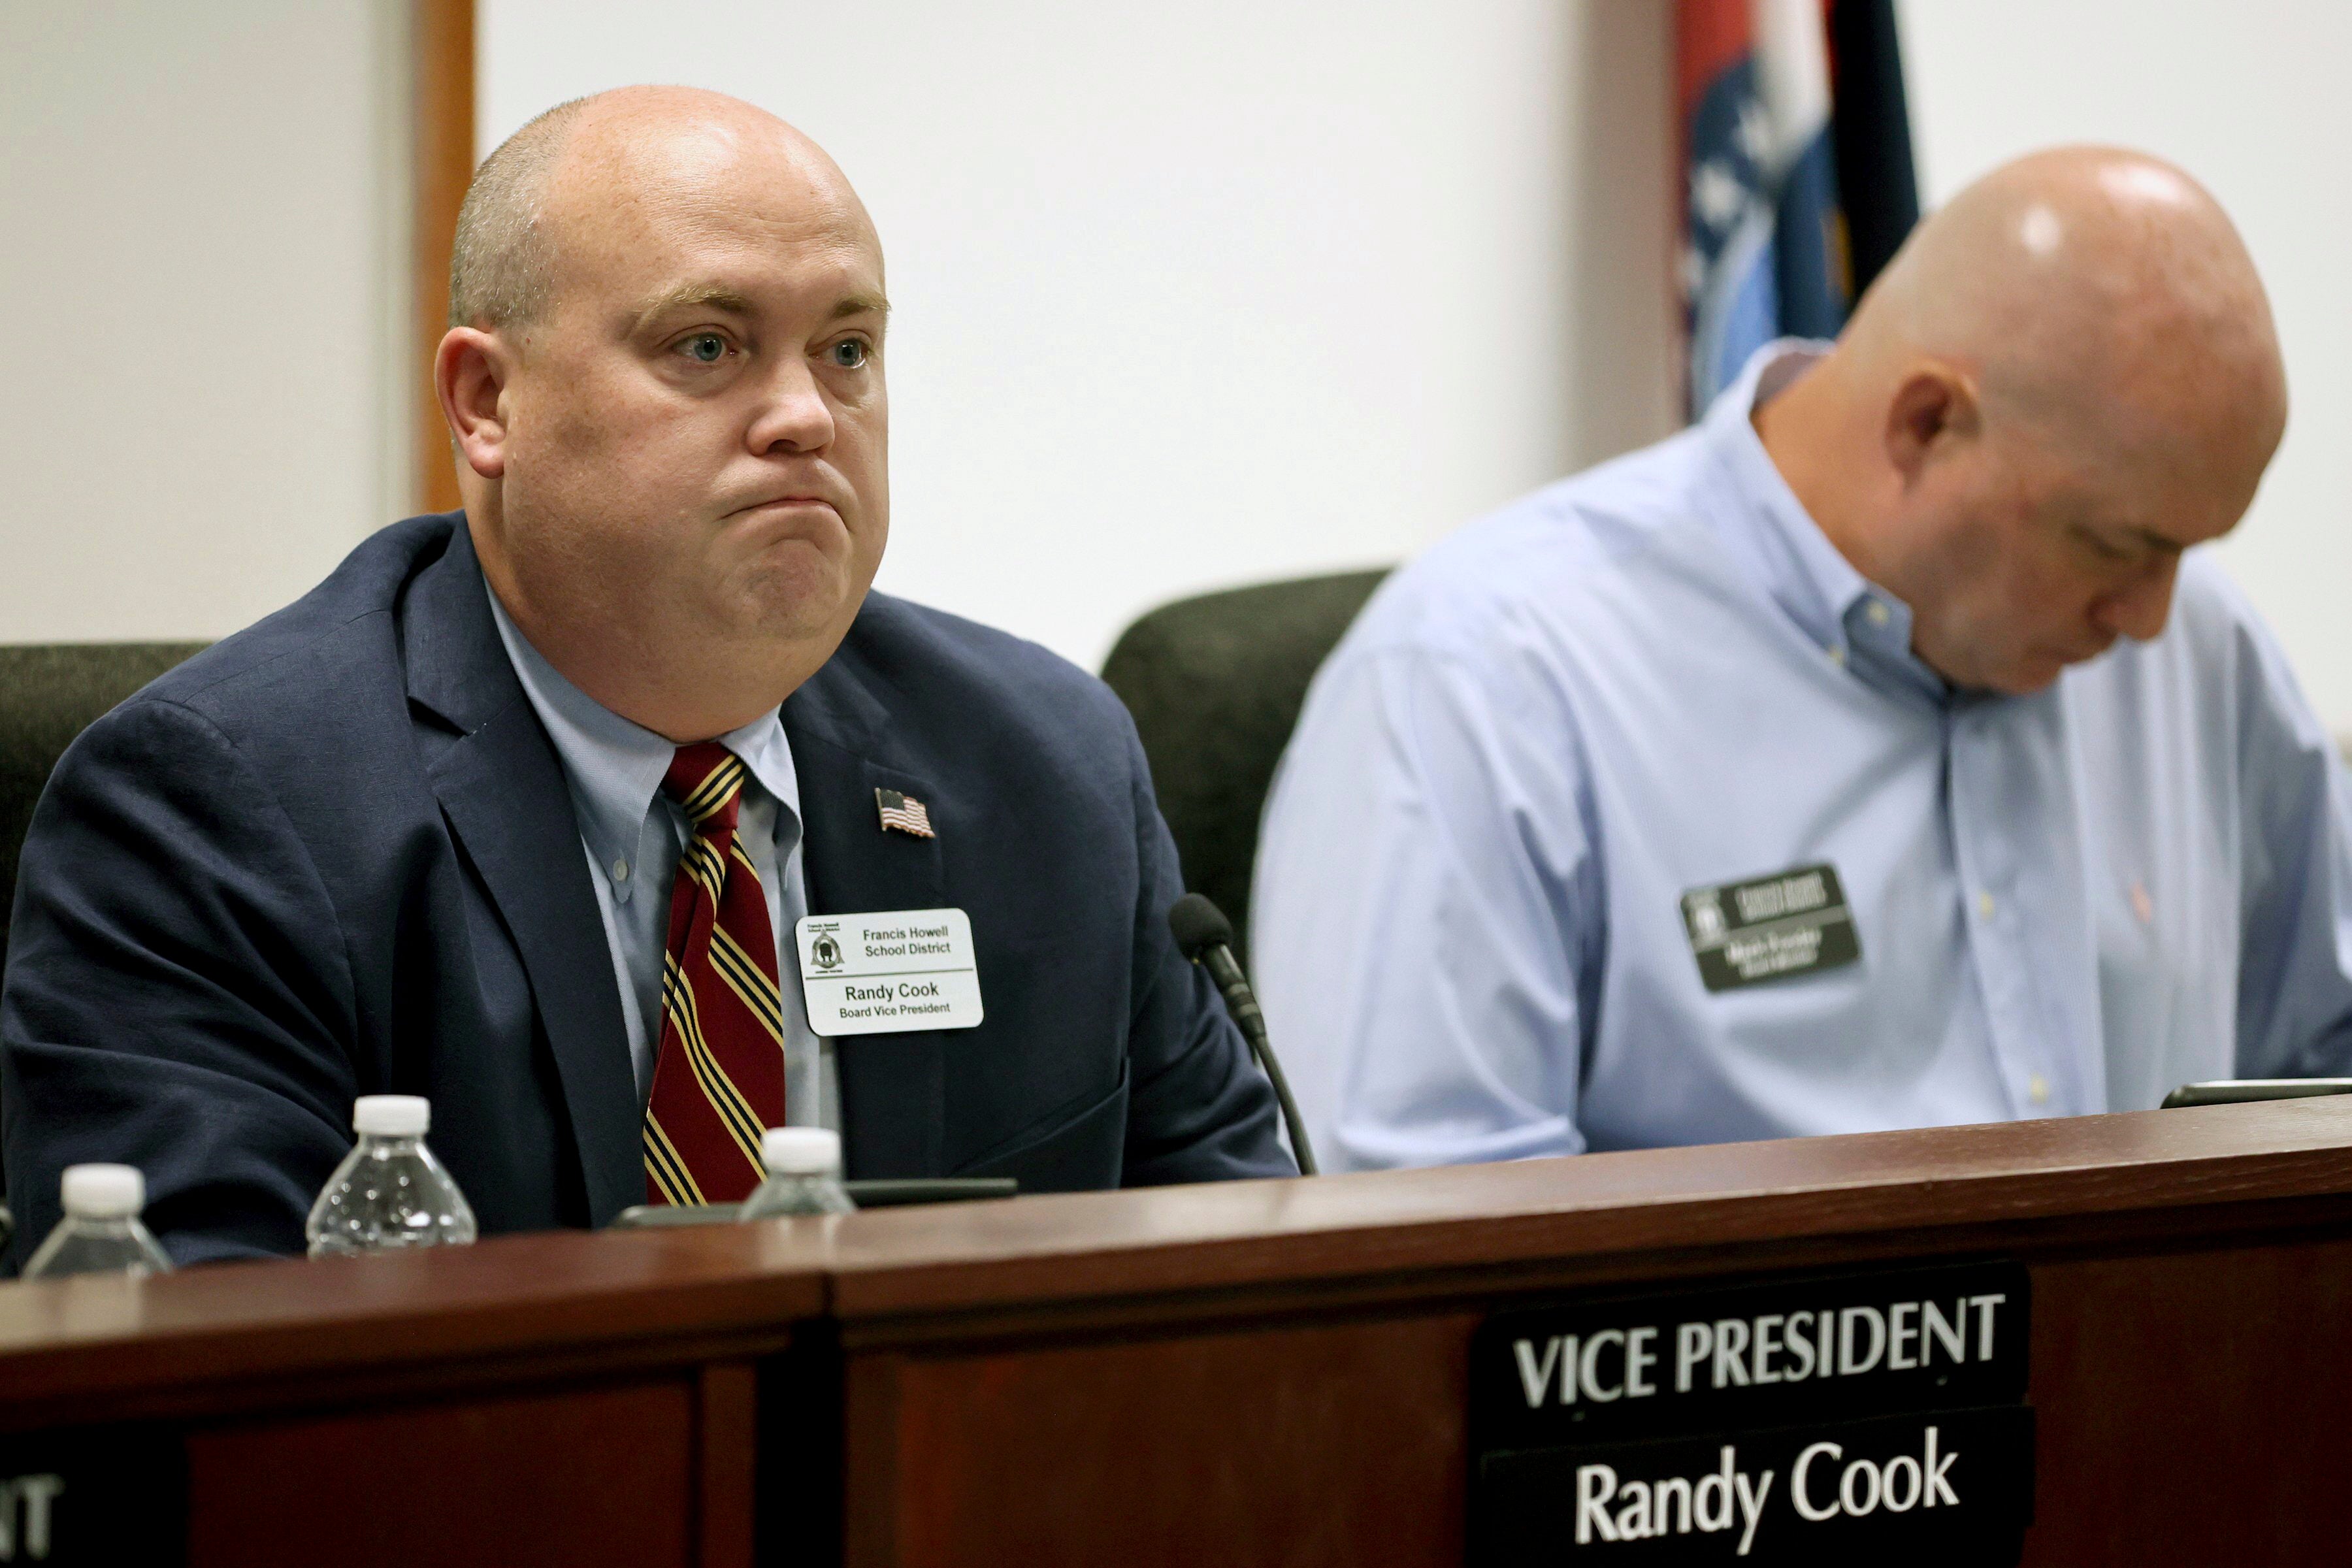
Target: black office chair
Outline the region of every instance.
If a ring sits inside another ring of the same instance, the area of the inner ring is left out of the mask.
[[[0,647],[0,964],[5,964],[9,915],[22,841],[40,794],[63,751],[91,722],[152,680],[207,646],[202,643],[38,645]]]
[[[1213,899],[1231,917],[1245,961],[1250,885],[1262,808],[1276,766],[1296,724],[1311,678],[1386,574],[1379,570],[1272,583],[1181,600],[1150,611],[1123,633],[1104,664],[1103,676],[1135,716],[1160,802],[1177,843],[1188,887]]]
[[[207,646],[202,643],[0,646],[0,971],[5,971],[11,910],[22,843],[40,793],[64,750],[88,725],[144,685]]]

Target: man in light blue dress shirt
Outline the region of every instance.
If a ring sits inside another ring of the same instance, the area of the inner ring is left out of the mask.
[[[2068,150],[2000,170],[1931,218],[1874,289],[1839,344],[1772,344],[1693,430],[1530,497],[1448,540],[1387,583],[1318,676],[1270,798],[1252,915],[1258,986],[1318,1146],[1332,1169],[1385,1167],[2149,1108],[2187,1079],[2344,1073],[2352,1057],[2352,799],[2328,739],[2252,608],[2194,547],[2242,516],[2284,425],[2284,381],[2260,280],[2211,198],[2169,166],[2108,150]]]

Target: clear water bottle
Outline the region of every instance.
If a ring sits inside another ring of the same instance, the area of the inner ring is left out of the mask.
[[[139,1218],[144,1201],[143,1174],[136,1168],[122,1164],[88,1163],[67,1167],[61,1179],[63,1218],[31,1258],[23,1273],[26,1279],[90,1273],[126,1273],[135,1277],[172,1271],[170,1259]]]
[[[478,1231],[475,1215],[457,1184],[423,1142],[430,1121],[429,1101],[415,1096],[379,1095],[357,1099],[352,1121],[359,1141],[323,1187],[305,1226],[310,1257],[339,1256],[475,1242]]]
[[[762,1137],[761,1153],[767,1177],[741,1206],[740,1218],[746,1220],[800,1215],[842,1215],[855,1212],[856,1205],[843,1186],[840,1134],[829,1130],[808,1127],[769,1128]]]

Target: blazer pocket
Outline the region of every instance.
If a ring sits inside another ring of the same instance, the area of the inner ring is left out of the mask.
[[[1121,1057],[1118,1079],[1108,1093],[1072,1112],[1049,1112],[1042,1128],[1024,1131],[955,1169],[951,1174],[962,1176],[1010,1175],[1018,1179],[1023,1193],[1113,1189],[1121,1184],[1129,1085],[1129,1064]]]

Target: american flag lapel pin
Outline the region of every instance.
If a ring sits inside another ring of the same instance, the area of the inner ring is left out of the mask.
[[[927,806],[916,797],[887,789],[877,788],[876,795],[880,827],[886,831],[894,829],[921,838],[936,838],[936,834],[930,824]]]

